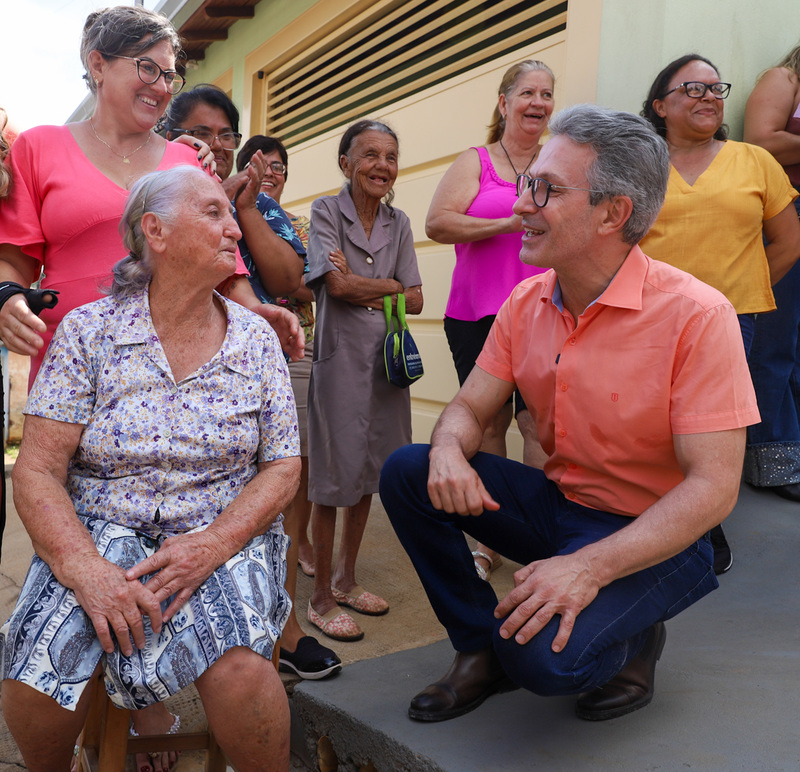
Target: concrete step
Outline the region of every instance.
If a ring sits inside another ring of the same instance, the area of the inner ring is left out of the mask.
[[[582,721],[574,716],[574,697],[542,698],[522,690],[492,697],[474,712],[447,722],[428,724],[411,721],[406,712],[411,697],[446,672],[454,656],[448,640],[350,664],[332,681],[296,683],[292,697],[294,712],[304,731],[309,757],[314,758],[317,739],[327,735],[339,761],[335,772],[480,772],[486,770],[567,772],[604,770],[639,772],[643,770],[774,771],[799,772],[800,756],[796,723],[800,710],[800,692],[795,685],[800,674],[800,559],[800,506],[743,486],[738,506],[724,526],[735,555],[733,570],[720,578],[721,588],[668,623],[668,640],[657,671],[655,698],[649,707],[618,719],[598,723]]]

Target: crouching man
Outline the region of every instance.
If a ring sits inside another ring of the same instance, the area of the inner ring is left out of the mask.
[[[448,674],[413,698],[408,715],[420,721],[448,720],[476,708],[491,694],[520,686],[542,695],[578,694],[577,715],[588,720],[611,719],[645,706],[652,699],[655,666],[665,642],[664,622],[717,587],[708,532],[729,514],[737,499],[747,425],[760,421],[735,312],[723,295],[680,270],[648,258],[637,245],[657,216],[664,197],[670,166],[666,145],[641,118],[585,104],[562,111],[550,122],[551,137],[527,175],[519,175],[515,212],[523,217],[522,261],[553,270],[520,283],[502,307],[474,371],[439,419],[429,446],[409,445],[390,457],[383,469],[380,498],[457,653]],[[547,459],[543,471],[478,451],[484,429],[517,386],[531,411]],[[515,589],[498,603],[492,587],[477,576],[464,532],[524,566],[515,575]]]

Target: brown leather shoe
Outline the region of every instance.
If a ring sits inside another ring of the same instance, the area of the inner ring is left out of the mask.
[[[654,692],[654,676],[656,664],[662,653],[666,637],[665,623],[659,622],[652,626],[641,652],[616,676],[604,685],[580,696],[576,705],[576,713],[578,717],[586,720],[601,721],[621,716],[644,707],[651,702]]]
[[[430,722],[443,721],[460,716],[475,709],[487,698],[493,694],[510,691],[520,688],[506,676],[492,647],[480,651],[467,653],[457,652],[454,660],[447,674],[439,681],[430,685],[412,699],[408,712],[410,718],[420,721]]]

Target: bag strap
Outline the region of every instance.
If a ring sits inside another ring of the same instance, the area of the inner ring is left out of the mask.
[[[396,317],[398,321],[400,329],[409,330],[405,315],[405,299],[404,294],[398,292],[397,301]],[[393,332],[392,317],[392,310],[391,295],[385,295],[383,298],[384,310],[387,326],[387,332]]]
[[[407,331],[409,329],[406,321],[405,314],[405,298],[403,293],[398,293],[397,300],[397,317],[400,324],[401,328]]]
[[[392,316],[392,310],[391,295],[385,295],[383,298],[384,312],[387,328],[387,333],[393,333]]]

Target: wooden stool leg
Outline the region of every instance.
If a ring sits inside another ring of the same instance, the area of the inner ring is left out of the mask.
[[[205,772],[226,772],[227,766],[225,755],[211,732],[209,732],[209,741],[206,755]]]
[[[106,712],[98,754],[99,768],[103,772],[125,772],[130,723],[130,710],[116,708],[106,695],[105,707]]]
[[[130,721],[130,711],[116,708],[110,700],[106,692],[103,677],[99,676],[89,687],[92,691],[89,710],[85,724],[78,741],[78,772],[93,772],[97,770],[104,772],[125,772],[127,749]]]

